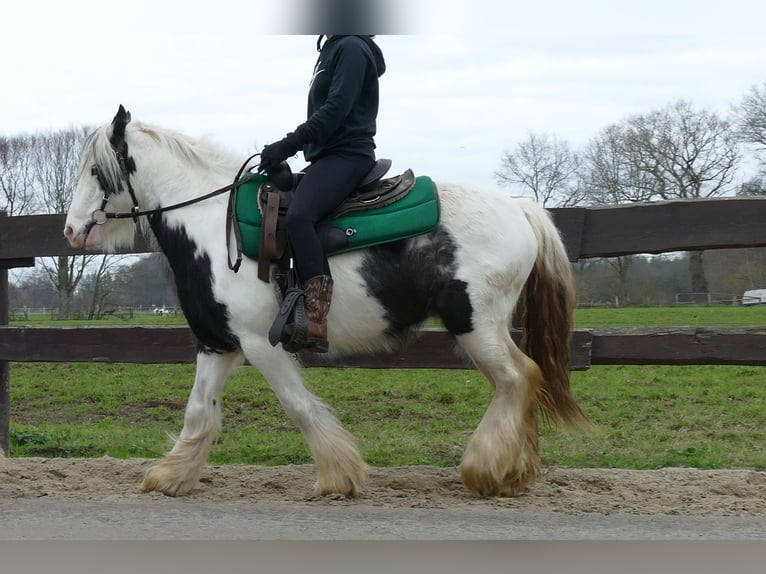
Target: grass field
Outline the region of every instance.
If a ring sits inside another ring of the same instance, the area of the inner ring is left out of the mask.
[[[766,469],[764,446],[766,416],[766,368],[719,366],[600,366],[572,374],[572,387],[585,411],[597,425],[596,431],[570,433],[542,427],[542,456],[547,464],[585,467],[654,468],[669,466]],[[158,457],[168,446],[167,433],[179,433],[194,369],[191,365],[58,364],[13,364],[11,368],[12,415],[11,420],[12,456]],[[421,464],[448,466],[457,464],[469,436],[483,414],[491,396],[490,386],[477,372],[469,370],[379,370],[318,368],[305,371],[308,386],[334,408],[342,422],[358,438],[363,455],[373,466]],[[224,431],[210,458],[213,463],[285,464],[311,462],[301,435],[285,415],[267,384],[253,368],[243,366],[233,376],[224,395]],[[576,316],[577,327],[705,325],[730,326],[766,325],[766,307],[689,307],[662,309],[580,309]],[[182,319],[158,318],[164,324],[183,323]]]
[[[745,307],[741,306],[698,306],[613,308],[587,308],[577,309],[575,313],[575,327],[584,328],[615,327],[647,327],[692,326],[741,327],[766,325],[766,305]]]
[[[580,308],[575,310],[575,325],[581,328],[620,327],[703,326],[739,327],[761,325],[766,325],[766,304],[752,307],[734,306],[689,306],[667,307],[593,308]],[[51,319],[51,314],[31,315],[29,321],[21,318],[11,320],[11,326],[58,326],[63,327],[86,326],[150,326],[184,325],[185,321],[182,315],[165,317],[146,314],[136,315],[133,319],[117,316],[106,317],[99,320],[89,321],[84,319],[59,321]]]

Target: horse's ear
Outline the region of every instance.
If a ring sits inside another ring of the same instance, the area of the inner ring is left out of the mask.
[[[120,105],[118,110],[112,122],[113,132],[110,138],[110,141],[114,148],[119,148],[124,141],[125,131],[127,125],[131,120],[131,114],[125,109],[123,105]]]

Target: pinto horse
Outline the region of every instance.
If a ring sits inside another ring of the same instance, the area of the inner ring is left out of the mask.
[[[467,445],[459,467],[464,486],[480,495],[515,496],[525,490],[542,471],[538,447],[537,409],[554,423],[574,425],[588,422],[569,390],[570,343],[574,294],[571,270],[561,239],[548,213],[532,201],[453,185],[436,184],[441,216],[436,230],[419,236],[331,256],[328,261],[336,287],[327,325],[330,351],[336,354],[390,350],[409,338],[428,317],[437,317],[494,388],[494,397]],[[356,496],[367,477],[367,468],[354,439],[325,404],[305,387],[295,355],[269,343],[268,333],[280,303],[273,285],[257,279],[257,261],[245,258],[237,274],[230,269],[225,227],[227,203],[224,195],[189,202],[231,182],[241,163],[210,144],[174,132],[132,121],[122,105],[112,122],[97,129],[84,144],[76,189],[63,232],[71,245],[110,251],[133,244],[138,224],[164,253],[174,273],[180,305],[198,343],[194,384],[186,406],[183,428],[167,456],[146,471],[141,488],[174,496],[193,491],[222,423],[222,392],[229,374],[246,360],[261,371],[289,416],[303,433],[316,464],[315,494]],[[512,314],[521,299],[523,338],[519,348],[509,333]]]

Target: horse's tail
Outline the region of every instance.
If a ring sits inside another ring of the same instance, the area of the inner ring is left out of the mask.
[[[563,243],[549,213],[531,200],[522,200],[522,208],[534,231],[538,245],[538,252],[534,266],[525,286],[522,300],[521,326],[523,330],[521,350],[536,362],[542,372],[542,387],[538,402],[545,415],[555,423],[566,425],[590,424],[570,391],[570,361],[573,314],[576,303],[573,274]]]

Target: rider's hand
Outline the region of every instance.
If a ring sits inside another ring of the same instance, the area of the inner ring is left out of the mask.
[[[301,147],[290,134],[288,136],[276,142],[267,145],[262,149],[260,157],[260,163],[258,167],[259,171],[267,171],[275,167],[288,158],[295,155]]]

